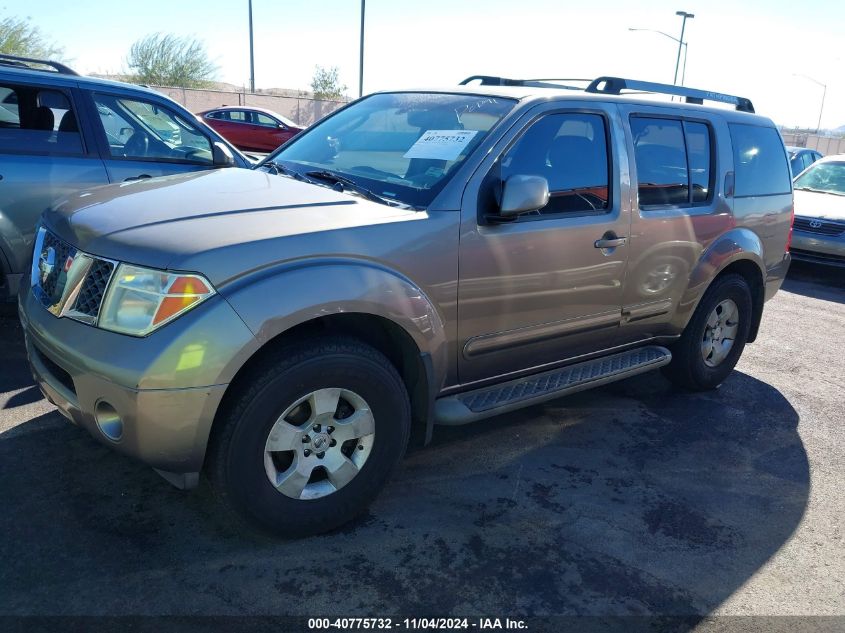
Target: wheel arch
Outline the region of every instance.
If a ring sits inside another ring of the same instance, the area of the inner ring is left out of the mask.
[[[751,288],[753,315],[747,343],[753,342],[756,338],[762,317],[765,294],[766,269],[762,242],[755,232],[743,227],[739,227],[725,233],[712,242],[703,253],[691,273],[687,290],[676,314],[678,330],[682,331],[689,322],[705,292],[717,279],[730,274],[737,274],[743,277]]]
[[[398,372],[409,394],[412,414],[411,444],[424,445],[430,441],[433,427],[433,404],[437,389],[436,377],[431,356],[428,352],[421,350],[412,336],[401,326],[394,321],[379,315],[356,312],[338,312],[303,321],[269,339],[250,356],[235,373],[225,392],[211,429],[212,435],[218,421],[225,413],[227,403],[232,400],[231,396],[247,382],[255,369],[263,365],[263,361],[291,343],[310,338],[318,339],[322,336],[345,335],[367,344],[384,354]]]

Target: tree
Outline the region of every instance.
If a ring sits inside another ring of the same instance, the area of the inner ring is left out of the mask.
[[[337,101],[344,100],[346,96],[345,93],[347,86],[340,83],[337,66],[327,69],[317,65],[312,79],[311,86],[315,99],[322,100],[330,100]]]
[[[61,59],[64,52],[63,48],[48,40],[37,26],[32,25],[29,19],[11,17],[7,17],[0,20],[0,53],[42,59]]]
[[[181,37],[171,34],[154,33],[132,43],[126,62],[132,75],[125,79],[138,83],[165,86],[196,88],[209,86],[218,68],[209,58],[203,42],[192,37]]]

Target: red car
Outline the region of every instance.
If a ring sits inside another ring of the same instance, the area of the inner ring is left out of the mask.
[[[223,136],[240,150],[263,152],[271,152],[304,129],[276,112],[260,108],[235,106],[224,106],[219,108],[198,113],[203,121]]]

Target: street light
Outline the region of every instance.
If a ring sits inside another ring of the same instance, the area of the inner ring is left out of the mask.
[[[363,94],[363,83],[364,61],[364,38],[365,16],[365,0],[361,0],[361,11],[360,34],[359,70],[359,99]]]
[[[822,117],[825,99],[826,97],[826,91],[827,85],[809,76],[802,74],[795,73],[794,76],[802,77],[818,85],[823,87],[823,92],[820,109],[819,117],[816,130],[816,134],[819,133]]]
[[[676,11],[676,15],[683,17],[681,33],[680,37],[674,78],[673,85],[677,85],[677,79],[680,62],[681,49],[683,44],[685,25],[687,18],[691,19],[695,17],[694,14],[689,13],[682,11]]]
[[[254,57],[253,40],[253,25],[252,4],[252,0],[248,0],[249,24],[249,39],[250,61],[250,92],[255,93]]]
[[[644,28],[629,28],[628,31],[643,31],[656,33],[664,36],[682,45],[684,49],[684,65],[682,73],[681,85],[683,86],[685,81],[685,71],[687,59],[688,46],[688,42],[682,42],[677,38],[662,31]]]

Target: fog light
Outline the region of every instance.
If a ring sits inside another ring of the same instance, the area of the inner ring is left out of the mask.
[[[115,409],[108,403],[104,401],[99,401],[95,408],[95,417],[97,425],[101,432],[108,438],[113,441],[119,441],[122,436],[123,430],[123,423]]]

